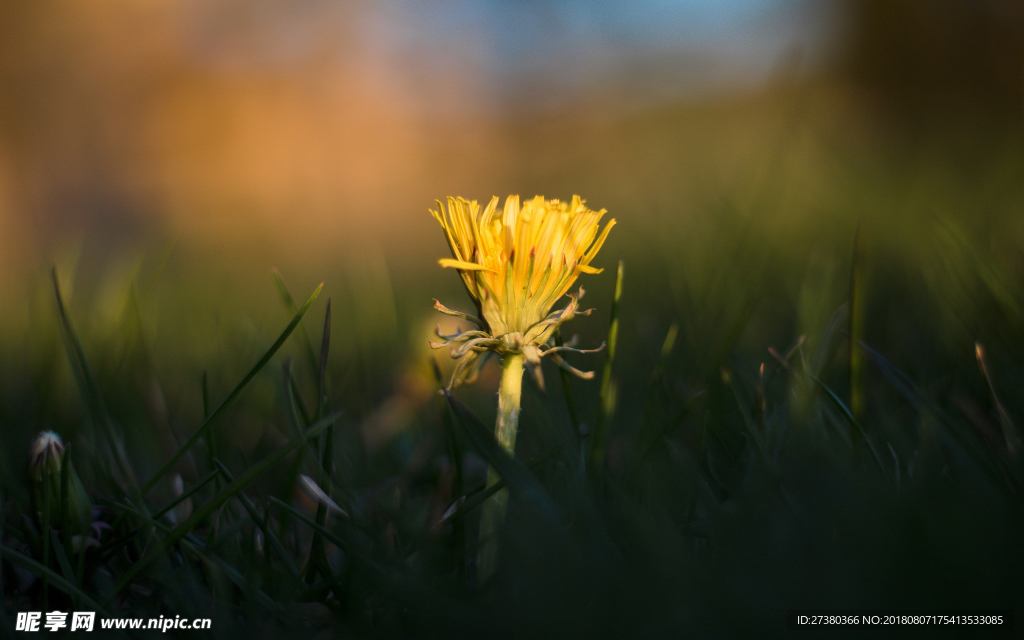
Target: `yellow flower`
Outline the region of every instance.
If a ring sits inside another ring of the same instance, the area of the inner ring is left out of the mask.
[[[476,323],[481,329],[448,336],[444,344],[431,343],[436,347],[459,343],[452,355],[460,360],[455,383],[480,352],[492,351],[502,355],[512,353],[524,355],[529,364],[536,365],[542,355],[568,347],[544,349],[556,328],[574,316],[588,313],[578,311],[578,302],[583,293],[582,287],[565,309],[551,313],[552,306],[567,293],[580,274],[601,272],[590,265],[616,221],[611,219],[600,231],[600,221],[606,210],[593,211],[576,195],[569,203],[538,196],[520,206],[519,196],[508,196],[502,213],[498,211],[498,198],[494,197],[484,209],[475,201],[449,197],[447,209],[438,201],[439,211],[429,211],[443,228],[453,257],[440,259],[441,266],[457,269],[477,307],[480,318],[449,310],[438,302],[435,306],[441,311]]]

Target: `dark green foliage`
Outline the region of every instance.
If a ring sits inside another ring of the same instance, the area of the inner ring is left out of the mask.
[[[1001,349],[959,357],[937,347],[921,355],[937,373],[911,358],[909,370],[872,343],[885,305],[900,297],[900,280],[874,281],[859,239],[850,281],[836,280],[856,301],[806,313],[799,327],[753,325],[763,314],[767,275],[747,289],[723,275],[720,295],[678,283],[676,308],[645,289],[643,271],[631,268],[628,286],[606,278],[590,284],[597,306],[612,305],[608,360],[600,382],[563,380],[565,396],[524,383],[520,447],[514,460],[492,438],[493,394],[485,381],[452,393],[403,396],[380,374],[391,355],[384,349],[357,366],[330,350],[346,343],[348,318],[341,305],[312,310],[319,289],[298,309],[279,275],[275,276],[290,321],[275,341],[261,337],[229,367],[245,373],[216,410],[209,403],[224,374],[212,364],[176,417],[178,436],[127,412],[136,390],[109,382],[101,357],[79,339],[58,287],[57,316],[84,414],[38,404],[39,417],[52,410],[50,426],[72,433],[74,457],[95,506],[91,545],[73,537],[64,504],[43,518],[32,507],[21,431],[3,432],[1,548],[5,630],[19,610],[94,609],[104,615],[210,617],[217,636],[291,637],[324,631],[344,637],[756,637],[785,635],[785,611],[797,608],[1017,608],[1024,584],[1024,470],[1019,443],[1021,370],[1008,364],[1003,350],[1020,347],[1020,334],[996,334]],[[512,497],[495,577],[479,585],[474,570],[478,508],[493,491],[506,487]],[[374,406],[413,406],[391,438],[371,445]],[[1020,321],[1014,281],[990,275],[994,299]],[[325,316],[319,355],[301,325],[307,310]],[[745,270],[761,259],[741,233],[731,270]],[[486,491],[482,474],[491,464],[503,481]],[[591,320],[580,331],[607,335],[609,325]],[[766,341],[751,349],[751,331]],[[262,434],[245,444],[247,429]],[[435,382],[446,379],[435,362]]]

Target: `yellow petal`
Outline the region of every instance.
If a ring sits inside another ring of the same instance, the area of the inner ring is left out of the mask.
[[[439,263],[442,267],[449,268],[454,268],[464,270],[477,270],[494,271],[494,270],[475,263],[451,259],[440,259]]]

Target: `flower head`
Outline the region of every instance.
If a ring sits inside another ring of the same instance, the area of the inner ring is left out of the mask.
[[[42,522],[45,516],[50,518],[50,522],[57,526],[62,515],[62,487],[67,486],[67,494],[66,498],[68,523],[72,532],[82,533],[88,528],[92,519],[92,507],[85,488],[76,472],[60,436],[49,430],[38,434],[31,446],[29,456],[29,473],[33,488],[33,497]],[[62,475],[66,472],[66,484]]]
[[[497,196],[483,210],[476,201],[449,197],[447,209],[438,201],[438,210],[430,212],[442,226],[453,257],[440,260],[441,266],[457,269],[477,307],[479,318],[453,311],[438,303],[434,305],[440,311],[473,322],[480,329],[442,337],[448,339],[443,343],[431,343],[436,347],[458,344],[452,355],[460,360],[453,383],[459,383],[465,374],[483,364],[478,355],[489,350],[499,354],[522,353],[529,364],[536,365],[543,354],[568,347],[544,349],[556,328],[576,315],[589,314],[578,310],[582,287],[564,309],[552,313],[551,309],[562,296],[566,295],[580,274],[601,272],[590,265],[616,221],[611,219],[600,231],[600,221],[606,210],[593,211],[576,195],[569,203],[538,196],[520,205],[519,196],[509,196],[499,214]]]

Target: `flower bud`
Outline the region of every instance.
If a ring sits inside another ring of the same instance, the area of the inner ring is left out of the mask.
[[[63,444],[59,436],[51,430],[39,433],[30,449],[29,473],[33,487],[33,496],[41,524],[48,520],[51,527],[59,527],[66,521],[71,534],[83,534],[87,531],[92,518],[92,507],[85,488],[76,472]],[[66,481],[67,500],[62,502],[62,487]],[[62,473],[66,475],[66,480],[62,480]],[[62,512],[62,508],[66,508],[66,516]]]

